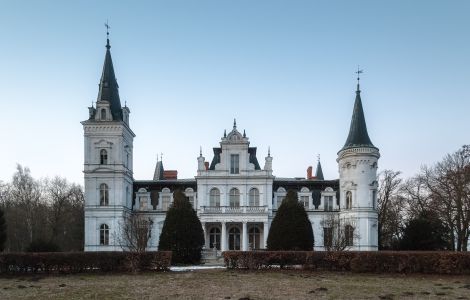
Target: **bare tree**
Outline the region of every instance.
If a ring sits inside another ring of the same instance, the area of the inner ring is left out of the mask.
[[[441,216],[443,222],[447,228],[453,240],[451,241],[455,246],[455,250],[460,251],[467,251],[468,247],[468,241],[470,234],[470,163],[469,146],[465,145],[459,150],[452,154],[448,154],[442,161],[437,163],[433,168],[425,167],[422,171],[422,175],[431,198],[431,209]]]
[[[324,218],[321,222],[323,229],[323,234],[324,246],[326,251],[342,251],[347,250],[354,246],[354,241],[357,241],[360,237],[356,228],[356,223],[354,219],[350,218],[342,218],[336,215],[330,214]]]
[[[147,218],[137,213],[133,212],[126,216],[125,216],[124,220],[121,225],[121,230],[119,238],[118,236],[118,241],[124,251],[128,251],[136,253],[142,253],[147,251],[148,243],[151,237],[153,222],[150,218]]]
[[[402,178],[400,178],[401,172],[390,170],[384,170],[379,175],[378,206],[378,224],[379,246],[380,249],[390,249],[394,247],[399,238],[401,229],[403,224],[403,198],[400,192],[401,190]]]

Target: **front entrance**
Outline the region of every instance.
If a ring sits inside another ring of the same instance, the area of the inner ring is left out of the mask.
[[[261,237],[260,230],[258,227],[254,226],[249,229],[249,249],[251,250],[260,249],[260,241]]]
[[[237,227],[231,227],[229,231],[229,250],[239,250],[241,249],[240,236],[240,229]]]
[[[219,228],[217,227],[212,227],[209,232],[209,247],[211,248],[215,248],[218,250],[222,249],[221,248],[221,243],[220,245],[221,237],[221,232]]]

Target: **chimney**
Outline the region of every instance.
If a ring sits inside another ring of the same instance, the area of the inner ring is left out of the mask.
[[[177,170],[165,170],[164,173],[164,179],[167,180],[176,180],[177,178],[177,172],[178,174]]]
[[[307,169],[307,178],[308,180],[312,180],[314,178],[312,174],[313,171],[313,167],[311,166],[310,165]]]
[[[205,166],[205,170],[208,170],[209,168],[209,162],[205,162],[204,164]]]

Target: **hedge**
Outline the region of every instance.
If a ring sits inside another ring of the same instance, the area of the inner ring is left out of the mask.
[[[402,252],[385,251],[373,252],[352,252],[346,251],[342,252],[282,251],[250,251],[246,252],[238,251],[227,251],[223,253],[226,267],[230,269],[250,269],[289,268],[300,267],[304,269],[335,271],[369,272],[376,273],[416,273],[439,274],[470,274],[470,253],[460,252],[420,252],[416,251]]]
[[[169,270],[171,260],[171,251],[160,251],[156,252],[137,253],[119,252],[60,252],[38,253],[0,253],[0,274],[35,273],[59,273],[100,272],[159,271]]]

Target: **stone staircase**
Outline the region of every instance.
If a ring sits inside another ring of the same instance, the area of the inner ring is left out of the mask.
[[[223,266],[224,264],[224,260],[222,255],[222,251],[214,249],[203,249],[202,254],[202,262],[206,265],[212,265]]]

